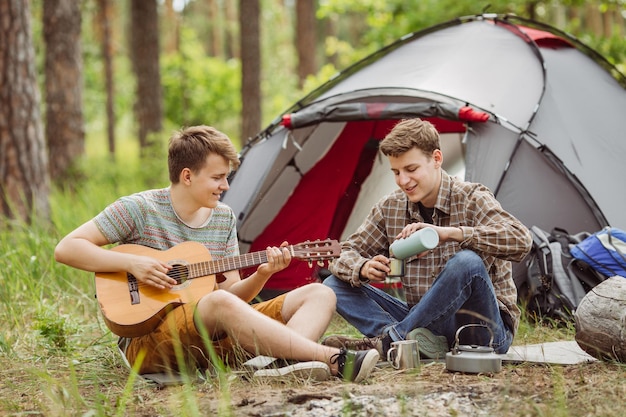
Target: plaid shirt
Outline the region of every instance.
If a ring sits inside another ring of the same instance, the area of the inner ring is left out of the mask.
[[[464,239],[461,243],[451,241],[443,243],[420,258],[414,256],[406,259],[405,276],[401,279],[409,307],[417,304],[431,286],[450,258],[463,249],[469,249],[481,256],[493,283],[503,319],[515,334],[519,323],[520,311],[517,305],[517,291],[512,276],[512,261],[520,262],[531,249],[532,238],[527,228],[513,216],[504,210],[488,188],[480,184],[465,182],[450,176],[442,170],[442,181],[433,216],[433,224],[442,227],[459,227],[463,232]],[[394,239],[407,224],[424,221],[416,203],[411,203],[404,192],[398,189],[380,200],[372,209],[363,223],[342,245],[342,255],[331,264],[330,269],[335,276],[356,286],[362,285],[359,275],[362,265],[379,253],[389,257],[389,248]]]

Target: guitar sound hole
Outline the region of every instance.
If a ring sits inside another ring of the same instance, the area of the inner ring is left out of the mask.
[[[177,281],[177,284],[181,284],[185,282],[188,278],[189,276],[188,272],[188,268],[184,265],[178,264],[174,264],[173,266],[172,264],[172,269],[168,272],[168,276],[169,276]]]

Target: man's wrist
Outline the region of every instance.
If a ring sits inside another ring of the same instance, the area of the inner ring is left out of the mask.
[[[370,279],[366,277],[362,274],[362,271],[365,266],[367,262],[366,262],[362,264],[360,269],[359,270],[359,276],[358,274],[359,282],[361,283],[365,283],[365,284],[370,282]]]

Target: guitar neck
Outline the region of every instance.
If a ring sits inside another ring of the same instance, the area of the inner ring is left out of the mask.
[[[264,251],[259,251],[257,252],[249,253],[238,256],[222,258],[223,259],[206,261],[187,265],[189,272],[189,277],[193,278],[216,274],[229,271],[242,269],[258,265],[267,262],[267,253]],[[289,246],[291,252],[293,251],[291,246]]]

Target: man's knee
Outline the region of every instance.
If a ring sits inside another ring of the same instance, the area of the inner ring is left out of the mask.
[[[326,286],[321,283],[312,283],[301,287],[299,287],[287,293],[287,298],[296,299],[305,302],[308,300],[316,300],[314,301],[325,300],[329,304],[335,305],[336,299],[335,293],[331,288]]]
[[[334,289],[342,286],[346,283],[333,275],[329,275],[328,277],[324,279],[323,284],[325,286],[329,288],[334,290]]]
[[[240,316],[246,306],[245,302],[235,295],[227,291],[220,289],[207,294],[200,299],[197,304],[193,314],[193,319],[196,329],[205,329],[209,335],[214,340],[218,340],[224,337],[230,328],[229,324],[235,316]]]
[[[313,297],[327,300],[330,303],[334,305],[336,301],[336,297],[334,292],[331,287],[326,286],[321,283],[313,283],[308,286],[308,291],[311,297]]]
[[[227,291],[223,290],[217,290],[209,293],[203,296],[198,302],[197,308],[200,310],[208,309],[214,312],[216,308],[225,309],[235,308],[236,304],[240,304],[243,302],[240,298],[233,294]]]
[[[440,286],[446,287],[450,285],[457,286],[464,286],[474,281],[478,276],[488,280],[488,274],[481,257],[471,250],[462,250],[449,259],[444,269],[440,274],[435,282]]]
[[[460,266],[471,269],[474,269],[474,267],[484,266],[482,258],[476,253],[470,250],[463,250],[458,252],[448,261],[451,266]]]

